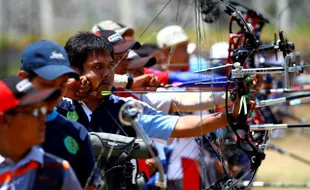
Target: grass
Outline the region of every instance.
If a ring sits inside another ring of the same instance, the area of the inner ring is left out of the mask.
[[[257,175],[256,179],[257,181],[272,182],[295,183],[310,183],[310,166],[307,165],[292,158],[274,151],[272,150],[266,150],[266,160],[262,164]],[[309,143],[310,141],[309,136],[290,136],[283,139],[273,140],[273,143],[285,149],[286,150],[301,156],[306,159],[310,158]],[[289,188],[292,190],[297,188]],[[257,189],[262,189],[260,188],[254,188]]]
[[[272,150],[266,150],[266,160],[262,164],[257,174],[256,181],[272,182],[295,183],[310,183],[310,166],[303,163],[288,156],[279,153]],[[273,139],[272,142],[282,148],[288,151],[296,154],[310,161],[310,136],[305,134],[306,131],[309,135],[310,131],[306,129],[302,131],[299,129],[293,129],[286,132],[290,133],[284,138],[280,139]],[[299,106],[297,107],[291,107],[292,111],[297,115],[301,117],[309,118],[307,110],[309,110],[309,106]],[[281,189],[279,188],[260,188],[257,187],[252,190],[266,189],[271,190]],[[295,135],[298,130],[304,134],[302,135]],[[299,188],[284,188],[290,190],[296,190]],[[287,122],[294,123],[288,119]]]

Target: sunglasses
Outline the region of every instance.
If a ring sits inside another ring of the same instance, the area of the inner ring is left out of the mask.
[[[41,115],[46,116],[47,114],[47,106],[40,106],[42,107],[35,108],[30,111],[26,110],[28,111],[24,110],[20,110],[14,109],[7,112],[6,113],[11,115],[15,115],[19,113],[21,113],[34,116],[35,117],[39,117],[39,115]]]

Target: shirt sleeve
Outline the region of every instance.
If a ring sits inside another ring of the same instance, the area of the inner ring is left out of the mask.
[[[203,110],[213,109],[215,104],[216,105],[220,107],[224,106],[225,104],[226,97],[225,96],[225,92],[192,92],[188,93],[188,92],[184,94],[177,93],[173,93],[171,94],[173,110],[175,110],[183,112],[193,112]]]
[[[144,130],[149,136],[151,138],[155,138],[160,139],[166,141],[170,138],[171,134],[174,129],[177,122],[179,118],[179,116],[161,115],[148,115],[142,114],[144,115],[141,115],[139,122],[141,126]]]
[[[146,103],[157,110],[161,111],[165,113],[169,113],[170,107],[171,107],[171,103],[172,101],[170,96],[161,94],[152,93],[149,93],[145,94],[141,94],[141,96],[139,96],[139,98],[141,101]]]
[[[82,190],[82,188],[72,168],[70,167],[66,170],[65,170],[64,174],[64,178],[63,183],[61,190]]]
[[[114,77],[114,81],[113,85],[117,88],[125,88],[128,82],[128,78],[127,74],[121,75],[119,75],[115,74]]]
[[[177,116],[165,115],[165,113],[161,111],[156,110],[146,103],[132,98],[119,98],[126,102],[131,101],[138,101],[138,102],[143,108],[143,113],[140,117],[139,122],[140,125],[148,135],[151,138],[155,138],[160,139],[166,141],[170,138],[171,134],[174,129],[177,122],[179,118],[179,116]]]

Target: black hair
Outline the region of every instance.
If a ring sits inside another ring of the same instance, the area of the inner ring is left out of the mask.
[[[96,35],[90,32],[79,32],[79,33],[71,37],[67,42],[65,46],[65,49],[68,55],[69,61],[70,61],[70,65],[77,68],[82,72],[83,72],[84,64],[87,58],[89,53],[101,53],[105,51],[109,52],[112,58],[114,58],[114,54],[112,45],[110,43],[106,38],[99,36]]]

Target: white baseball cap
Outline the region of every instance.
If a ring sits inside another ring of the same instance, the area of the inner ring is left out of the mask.
[[[121,35],[122,35],[126,32],[129,32],[133,34],[134,32],[135,31],[131,28],[125,26],[119,23],[117,23],[111,20],[103,20],[105,21],[101,21],[101,22],[96,24],[92,27],[91,32],[94,32],[98,30],[98,26],[102,28],[104,30],[112,30],[116,32]]]
[[[189,40],[189,38],[182,28],[183,27],[181,27],[177,25],[172,25],[164,28],[159,31],[156,37],[157,39],[157,44],[159,48],[168,47],[170,47],[180,43],[185,42]]]

